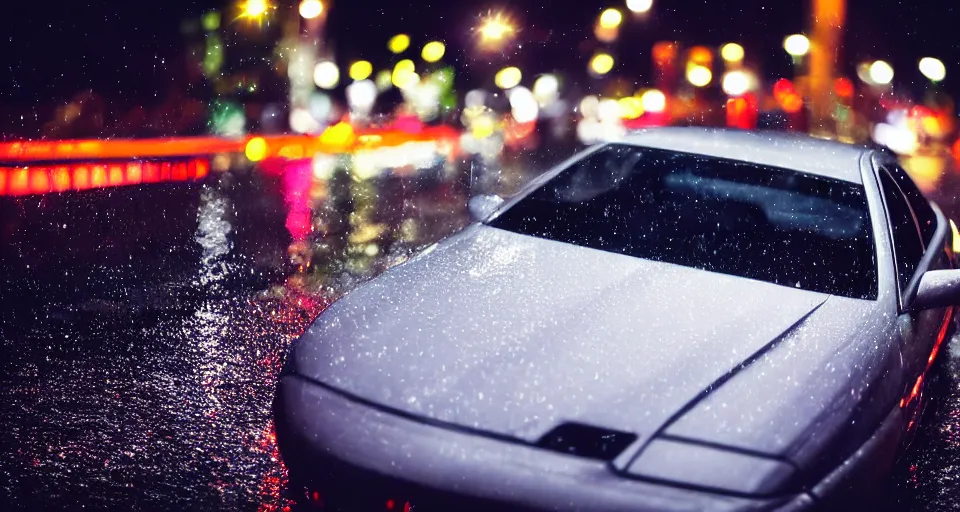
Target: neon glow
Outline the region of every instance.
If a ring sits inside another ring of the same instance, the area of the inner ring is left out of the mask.
[[[122,163],[99,164],[95,163],[80,163],[69,165],[46,165],[15,167],[0,167],[0,196],[19,196],[122,186],[148,183],[186,181],[198,180],[209,174],[210,164],[206,158],[194,158],[187,160],[157,162],[159,161],[134,161]]]

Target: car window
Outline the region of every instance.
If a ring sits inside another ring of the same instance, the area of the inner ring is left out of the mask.
[[[700,155],[614,144],[596,152],[570,167],[490,222],[493,227],[585,247],[770,282],[786,286],[858,298],[876,298],[876,262],[871,229],[863,185],[819,177],[795,171]]]
[[[901,291],[905,289],[910,279],[916,271],[924,251],[924,244],[919,231],[918,226],[906,197],[902,192],[894,179],[885,170],[881,170],[879,174],[882,191],[891,227],[898,281]]]
[[[899,166],[885,166],[884,168],[893,178],[906,198],[914,214],[925,247],[929,246],[934,236],[937,226],[937,220],[936,215],[928,200],[918,188],[906,172],[906,171]]]

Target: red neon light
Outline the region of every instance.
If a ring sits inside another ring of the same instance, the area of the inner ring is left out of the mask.
[[[187,161],[173,162],[131,162],[124,164],[86,164],[0,168],[0,195],[19,196],[24,195],[119,186],[162,181],[188,181],[201,178],[209,174],[210,164],[205,159],[198,158]]]
[[[171,179],[177,181],[184,181],[188,179],[187,168],[186,163],[180,162],[173,165],[171,173]]]
[[[30,176],[30,193],[37,194],[43,194],[51,191],[51,185],[48,173],[46,167],[35,167],[31,169]]]
[[[126,166],[126,173],[125,180],[127,184],[136,184],[141,183],[142,179],[142,168],[141,164],[137,163],[131,163]]]
[[[11,195],[22,195],[28,193],[29,177],[29,169],[25,168],[18,168],[12,170],[8,187]]]
[[[108,173],[109,184],[113,186],[120,185],[124,183],[125,179],[123,167],[119,165],[110,165],[109,168],[109,175]]]
[[[85,166],[78,166],[73,169],[73,186],[75,190],[83,190],[91,188],[92,184],[91,185],[89,168]]]
[[[152,183],[156,182],[160,180],[160,167],[158,163],[154,162],[146,162],[143,167],[142,182],[147,183]]]
[[[107,180],[106,167],[102,165],[96,165],[92,167],[91,178],[91,187],[100,188],[107,186],[108,182]]]
[[[70,190],[71,186],[71,177],[69,168],[65,166],[59,166],[52,169],[51,173],[52,181],[52,190],[55,192],[60,192]]]

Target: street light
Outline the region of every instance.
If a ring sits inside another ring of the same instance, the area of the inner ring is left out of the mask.
[[[742,61],[745,53],[743,47],[736,43],[727,43],[721,47],[721,56],[725,62],[732,63],[738,63]]]
[[[943,62],[938,59],[930,57],[924,57],[919,62],[919,69],[924,76],[935,83],[944,80],[946,71]]]
[[[609,8],[602,12],[599,19],[599,24],[601,28],[608,29],[613,29],[619,27],[622,22],[622,14],[617,9]]]
[[[868,76],[873,83],[880,85],[887,85],[891,83],[894,76],[894,71],[891,65],[882,60],[877,60],[870,65],[868,72]]]
[[[410,37],[405,34],[397,34],[391,38],[388,42],[388,48],[391,52],[395,54],[399,54],[405,51],[409,47],[410,43]]]
[[[498,87],[505,90],[515,87],[519,84],[522,78],[522,73],[519,68],[512,66],[500,70],[495,76],[495,82]]]
[[[350,65],[349,72],[349,77],[355,81],[365,80],[371,76],[373,69],[372,65],[369,61],[363,60],[359,60]]]
[[[480,24],[475,30],[479,37],[479,43],[482,48],[491,49],[500,48],[516,31],[516,29],[511,21],[506,15],[501,12],[491,13],[482,19]]]
[[[445,45],[439,41],[431,41],[424,46],[421,53],[423,60],[429,63],[433,63],[438,61],[445,55]]]
[[[694,64],[687,68],[686,77],[689,82],[696,87],[706,87],[712,80],[712,73],[710,69],[704,66]]]
[[[597,53],[591,60],[589,66],[592,73],[598,76],[602,76],[605,75],[611,71],[615,63],[613,57],[606,53]]]
[[[723,91],[730,96],[737,97],[741,96],[747,92],[750,88],[750,78],[745,72],[738,70],[726,73],[722,79],[721,86]]]
[[[241,16],[248,18],[255,19],[263,17],[267,12],[270,6],[266,0],[248,0],[241,5]]]
[[[627,0],[626,3],[627,8],[632,12],[640,14],[646,13],[652,8],[653,0]]]
[[[305,19],[314,19],[321,15],[323,11],[323,3],[319,0],[302,0],[299,5],[299,15]]]
[[[784,41],[783,46],[787,53],[796,58],[802,57],[809,53],[810,49],[810,42],[808,38],[801,34],[794,34],[785,38]]]

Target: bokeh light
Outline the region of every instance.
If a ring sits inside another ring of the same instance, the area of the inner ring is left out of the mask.
[[[721,47],[721,56],[724,61],[731,63],[737,63],[743,60],[745,53],[743,47],[736,43],[727,43]]]
[[[419,82],[419,77],[415,71],[415,65],[413,61],[409,59],[400,60],[395,66],[391,78],[392,84],[399,89],[405,89]]]
[[[315,84],[319,87],[325,89],[332,89],[336,87],[339,82],[340,73],[339,69],[335,63],[331,61],[321,61],[315,66],[313,76]]]
[[[610,29],[619,27],[622,22],[622,15],[619,10],[610,8],[603,11],[600,16],[599,21],[600,28]]]
[[[479,39],[479,44],[481,48],[491,50],[501,48],[504,43],[516,32],[516,28],[510,18],[504,12],[493,12],[482,18],[475,32]]]
[[[323,11],[323,3],[319,0],[302,0],[299,5],[299,15],[305,19],[314,19],[321,15]]]
[[[894,75],[894,70],[890,64],[882,60],[877,60],[870,65],[868,73],[870,79],[874,84],[881,85],[886,85],[892,82]]]
[[[605,75],[611,71],[615,63],[613,57],[606,53],[598,53],[592,57],[589,65],[590,67],[590,71],[595,74],[600,76]]]
[[[532,92],[528,89],[524,87],[513,87],[508,94],[508,98],[511,108],[511,115],[518,123],[527,123],[536,121],[539,111],[538,104]]]
[[[359,60],[350,65],[349,72],[350,79],[357,81],[369,78],[373,70],[372,64],[368,61],[363,60]]]
[[[643,106],[640,98],[633,96],[628,96],[618,100],[622,117],[629,119],[635,119],[640,117],[643,113]]]
[[[367,115],[374,105],[377,95],[377,88],[373,81],[366,79],[361,79],[347,86],[346,91],[346,96],[351,110],[361,115]]]
[[[439,61],[444,56],[446,48],[443,42],[437,41],[431,41],[424,46],[421,53],[423,60],[429,63],[433,63]]]
[[[688,67],[686,75],[688,82],[697,87],[706,87],[712,80],[712,73],[710,69],[704,66],[698,65],[693,65]]]
[[[533,87],[533,93],[535,97],[541,105],[545,105],[555,100],[559,94],[559,81],[555,74],[546,74],[537,78]]]
[[[242,12],[242,16],[249,18],[259,18],[265,15],[270,7],[266,0],[248,0],[242,4],[241,8]]]
[[[499,71],[495,76],[495,84],[502,89],[510,89],[517,86],[522,79],[522,73],[520,69],[514,66],[510,66]]]
[[[645,112],[659,113],[664,111],[666,107],[666,96],[660,90],[652,89],[644,92],[640,98],[642,107]]]
[[[652,7],[653,0],[627,0],[626,3],[627,9],[635,13],[640,13],[640,14],[649,12]]]
[[[251,162],[258,162],[264,159],[266,156],[268,148],[266,140],[261,137],[254,137],[247,142],[244,153]]]
[[[723,76],[721,86],[724,92],[729,95],[735,97],[743,95],[750,89],[751,81],[749,76],[744,71],[735,70],[727,73]]]
[[[794,34],[786,37],[784,40],[783,47],[787,53],[795,57],[801,57],[807,54],[810,49],[810,42],[808,38],[801,34]]]
[[[919,60],[919,69],[925,77],[934,82],[938,82],[944,80],[946,72],[945,65],[938,59],[930,57],[925,57]]]
[[[391,38],[388,42],[388,48],[391,52],[395,54],[399,54],[407,50],[410,44],[410,37],[405,34],[397,34]]]

